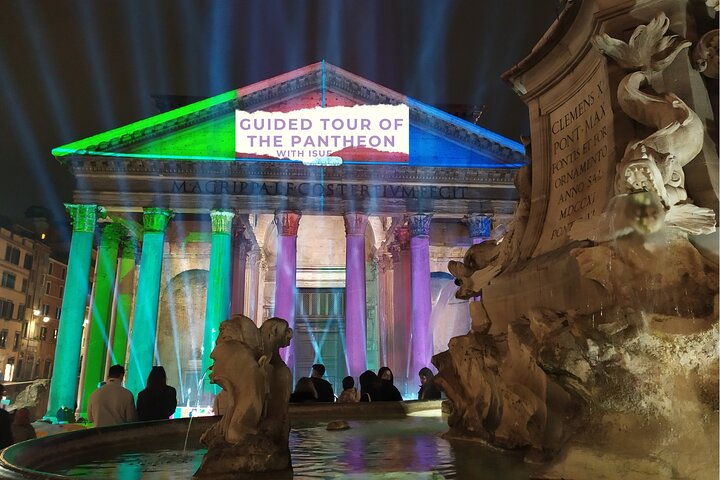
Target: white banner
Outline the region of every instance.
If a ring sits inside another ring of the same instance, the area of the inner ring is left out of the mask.
[[[335,163],[346,161],[373,162],[407,162],[409,154],[409,109],[407,105],[370,105],[322,107],[284,112],[254,112],[236,111],[236,156],[299,160],[308,163]]]

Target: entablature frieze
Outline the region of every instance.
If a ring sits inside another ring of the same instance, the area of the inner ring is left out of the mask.
[[[513,186],[513,180],[516,170],[508,168],[491,168],[483,169],[423,167],[403,165],[345,165],[337,167],[313,167],[295,163],[222,161],[177,161],[123,158],[88,157],[76,156],[67,160],[67,164],[72,174],[76,177],[102,175],[111,176],[172,176],[180,178],[218,178],[274,180],[278,179],[295,180],[316,180],[358,182],[369,181],[391,183],[398,181],[434,184],[438,182],[484,184],[504,186]],[[132,181],[132,178],[124,178],[124,181]]]

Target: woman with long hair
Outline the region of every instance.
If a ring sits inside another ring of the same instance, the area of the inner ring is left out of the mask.
[[[162,366],[153,366],[148,376],[146,384],[146,388],[139,393],[137,399],[137,406],[138,416],[140,421],[146,421],[167,419],[174,414],[177,405],[176,390],[172,387],[167,385],[166,372]]]

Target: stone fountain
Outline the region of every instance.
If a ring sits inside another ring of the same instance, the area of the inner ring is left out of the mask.
[[[277,475],[292,475],[292,471],[288,438],[290,429],[288,413],[288,403],[292,386],[292,376],[290,370],[279,355],[279,349],[288,346],[293,332],[284,319],[270,317],[259,329],[249,317],[236,315],[221,323],[219,336],[210,357],[214,360],[210,381],[224,388],[219,395],[223,417],[202,435],[201,442],[209,448],[194,478],[213,478],[255,472],[273,472]]]
[[[440,373],[435,377],[449,398],[451,436],[477,439],[505,449],[523,449],[527,461],[548,463],[547,471],[536,478],[718,478],[718,259],[717,252],[718,164],[717,145],[706,132],[713,127],[709,98],[718,82],[702,78],[687,54],[692,42],[668,30],[696,38],[709,36],[696,31],[704,22],[688,20],[688,10],[708,15],[702,2],[623,1],[571,2],[530,56],[503,76],[530,107],[533,132],[531,164],[519,171],[516,181],[520,200],[511,226],[500,242],[491,241],[471,247],[462,262],[449,262],[461,298],[480,298],[469,305],[473,324],[469,334],[451,339],[447,350],[432,358]]]

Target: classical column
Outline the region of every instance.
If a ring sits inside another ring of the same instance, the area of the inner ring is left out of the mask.
[[[159,298],[165,231],[169,221],[173,214],[169,209],[151,207],[144,209],[143,218],[144,231],[143,236],[138,284],[132,330],[130,334],[130,356],[126,384],[128,389],[135,394],[143,389],[148,375],[154,362]]]
[[[367,369],[377,371],[382,365],[380,362],[380,335],[378,315],[378,267],[376,258],[372,258],[370,261],[366,262],[365,274],[366,290],[366,343]]]
[[[346,281],[345,304],[345,319],[346,359],[349,370],[347,374],[356,378],[367,369],[366,346],[366,295],[365,272],[365,232],[368,220],[367,215],[356,213],[348,213],[343,216],[346,234]]]
[[[89,278],[92,247],[97,213],[104,213],[95,205],[87,205],[65,204],[73,226],[67,273],[60,321],[51,382],[46,417],[55,418],[57,410],[64,406],[75,410],[78,382],[78,372],[84,317],[89,285]]]
[[[134,292],[136,262],[138,247],[138,240],[133,236],[128,236],[122,240],[122,251],[117,274],[115,300],[115,310],[114,323],[111,328],[112,336],[112,347],[109,353],[109,363],[126,366],[126,357]]]
[[[411,348],[411,277],[410,244],[410,233],[408,227],[402,227],[395,230],[395,242],[390,245],[392,254],[393,268],[393,334],[392,351],[390,357],[391,361],[389,365],[394,372],[396,386],[404,393],[407,388],[410,372],[409,363]]]
[[[285,319],[291,328],[294,328],[297,255],[297,234],[301,213],[294,211],[280,211],[275,213],[274,222],[277,228],[278,238],[275,283],[275,299],[274,316]],[[288,366],[294,371],[294,336],[290,346],[284,350],[284,359]]]
[[[259,325],[261,321],[258,314],[259,294],[260,283],[262,269],[265,267],[262,250],[259,246],[256,246],[248,252],[246,265],[249,265],[247,280],[247,316],[252,319]]]
[[[237,218],[232,230],[232,267],[231,314],[245,314],[245,293],[246,283],[245,281],[247,261],[248,243],[244,235],[245,227]]]
[[[379,334],[379,361],[382,367],[389,365],[389,339],[393,338],[392,321],[393,317],[392,278],[392,260],[389,254],[379,254],[377,265],[378,269],[378,312]]]
[[[429,365],[431,355],[430,324],[431,306],[429,240],[431,214],[417,214],[409,216],[409,224],[411,236],[410,246],[411,252],[412,280],[412,291],[411,295],[412,303],[412,339],[410,369],[409,376],[417,375],[420,369]]]
[[[104,379],[105,367],[105,361],[108,345],[110,326],[112,295],[114,289],[120,238],[127,233],[127,229],[119,224],[115,223],[106,223],[102,228],[100,243],[97,252],[93,300],[86,353],[86,363],[84,371],[84,384],[80,412],[86,412],[88,398],[97,388],[98,383]]]
[[[228,318],[230,306],[231,258],[231,231],[234,212],[225,210],[212,210],[210,214],[212,229],[210,263],[208,280],[205,322],[203,339],[202,362],[202,372],[206,372],[212,364],[210,356],[219,332],[220,323]],[[204,388],[210,390],[209,381],[206,377]]]
[[[490,239],[492,224],[492,219],[490,216],[481,214],[471,214],[465,217],[465,221],[468,227],[469,235],[471,238],[473,244],[479,244]]]

